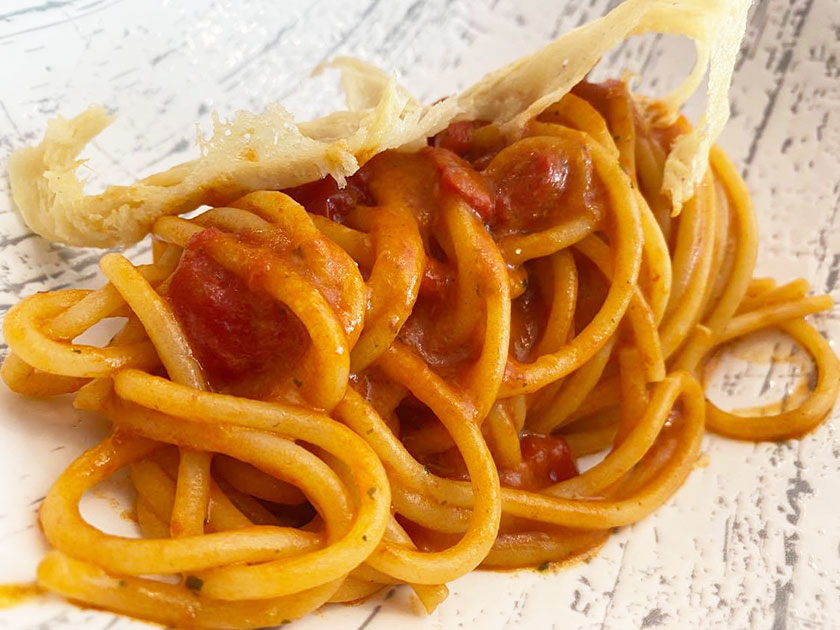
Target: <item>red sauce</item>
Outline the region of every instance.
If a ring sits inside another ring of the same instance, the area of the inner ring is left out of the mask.
[[[203,249],[213,239],[220,238],[221,232],[213,227],[194,235],[188,243],[170,284],[168,298],[198,360],[214,387],[221,388],[265,372],[280,365],[289,365],[301,356],[306,346],[307,334],[303,324],[287,307],[256,287],[250,287],[240,278],[217,263]]]
[[[539,289],[533,285],[529,285],[524,292],[511,303],[511,329],[510,354],[519,361],[526,361],[530,355],[533,348],[542,334],[549,310]]]
[[[446,318],[449,317],[452,291],[445,289],[439,294],[428,293],[417,301],[411,314],[400,330],[398,338],[416,351],[428,365],[434,367],[443,378],[455,378],[459,372],[458,368],[463,362],[476,360],[480,354],[481,348],[478,338],[470,340],[465,343],[454,343],[450,336]]]
[[[428,467],[430,471],[441,476],[462,479],[466,478],[466,469],[457,449],[452,448],[453,442],[446,429],[431,410],[411,395],[402,401],[395,411],[400,423],[400,438],[409,452],[419,461]]]
[[[311,212],[341,223],[355,206],[394,202],[405,203],[414,210],[422,227],[432,220],[429,214],[440,202],[439,191],[455,194],[461,197],[498,236],[510,233],[542,230],[572,214],[590,213],[598,219],[605,213],[606,193],[589,157],[581,147],[564,147],[556,138],[544,137],[527,138],[504,149],[503,139],[496,128],[483,122],[458,121],[430,140],[431,147],[412,155],[391,151],[377,155],[348,180],[342,189],[331,176],[284,191]],[[380,187],[378,175],[392,175],[395,168],[401,171],[395,175],[400,186]]]
[[[437,476],[453,480],[464,481],[469,481],[469,475],[463,459],[459,451],[454,446],[443,451],[431,453],[423,453],[415,455],[415,458],[426,467],[429,472]]]
[[[469,475],[461,454],[452,444],[451,439],[442,424],[428,407],[409,396],[395,410],[400,419],[401,433],[400,438],[409,452],[433,474],[453,480],[469,480]],[[562,437],[549,435],[528,434],[520,439],[522,462],[516,467],[499,469],[500,483],[505,487],[536,491],[578,475],[578,471],[569,447]]]
[[[499,469],[500,482],[503,487],[532,491],[538,491],[561,481],[574,477],[579,474],[570,450],[563,437],[545,436],[532,434],[524,436],[521,440],[522,462],[515,467]],[[454,447],[435,453],[424,453],[417,456],[418,461],[424,464],[432,474],[455,480],[469,480],[469,475],[460,452]],[[406,441],[407,448],[410,443]]]
[[[506,487],[534,491],[542,489],[555,483],[577,476],[578,472],[570,450],[564,439],[560,437],[531,434],[521,438],[521,448],[523,460],[517,467],[499,470],[501,484]]]
[[[282,191],[299,203],[309,212],[326,217],[334,221],[342,223],[347,214],[357,205],[373,205],[367,186],[365,169],[362,169],[347,179],[345,187],[340,188],[334,178],[330,176],[292,188],[286,189]]]
[[[589,259],[582,255],[575,253],[574,257],[578,273],[578,297],[574,314],[574,330],[583,330],[592,320],[601,309],[608,293],[609,285],[600,271]]]
[[[455,278],[454,271],[447,265],[436,259],[428,258],[426,268],[420,286],[420,294],[424,296],[439,297],[451,286],[454,284]]]

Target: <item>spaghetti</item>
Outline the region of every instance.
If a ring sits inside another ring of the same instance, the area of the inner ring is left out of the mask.
[[[394,584],[410,584],[429,612],[447,597],[446,583],[478,567],[536,566],[594,553],[613,528],[638,521],[670,499],[696,465],[705,428],[742,440],[801,437],[821,422],[838,397],[840,366],[828,343],[803,317],[831,307],[829,297],[808,297],[804,280],[780,287],[752,276],[757,247],[755,217],[744,183],[723,151],[713,147],[704,176],[678,216],[662,187],[668,154],[690,128],[684,119],[669,120],[666,105],[635,98],[623,82],[583,83],[530,120],[514,140],[491,121],[455,121],[418,150],[378,152],[341,188],[331,176],[281,191],[255,191],[189,219],[164,215],[152,223],[154,263],[136,266],[119,254],[106,254],[100,264],[109,284],[95,291],[68,290],[32,295],[8,311],[3,330],[11,351],[1,373],[8,387],[29,397],[75,393],[75,407],[101,413],[113,421],[114,433],[80,457],[59,477],[43,503],[39,519],[53,549],[38,567],[39,584],[72,600],[179,627],[244,628],[278,625],[331,602],[355,601]],[[698,382],[706,363],[722,345],[769,326],[782,330],[812,354],[818,374],[814,390],[798,409],[747,419],[724,411],[707,401]],[[142,539],[106,534],[82,520],[78,506],[83,493],[124,467],[130,469]],[[73,341],[102,319],[125,317],[123,329],[103,348]],[[577,458],[606,450],[600,463],[579,473]]]

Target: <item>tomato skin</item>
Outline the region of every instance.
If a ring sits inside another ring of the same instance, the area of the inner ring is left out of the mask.
[[[287,365],[300,357],[308,339],[304,326],[290,310],[267,293],[256,288],[250,288],[244,281],[211,258],[204,249],[207,244],[223,234],[215,228],[208,228],[192,237],[185,247],[181,260],[172,277],[167,297],[197,359],[215,388],[222,388],[282,364]]]
[[[523,459],[519,465],[511,468],[500,469],[500,481],[502,486],[533,491],[540,490],[553,484],[573,477],[578,475],[578,471],[570,450],[564,439],[559,436],[530,434],[523,437],[520,442]]]
[[[449,150],[437,148],[429,148],[424,150],[429,158],[439,171],[441,189],[459,195],[469,205],[473,208],[484,221],[490,219],[494,206],[494,199],[490,188],[480,173],[473,169],[469,163]]]

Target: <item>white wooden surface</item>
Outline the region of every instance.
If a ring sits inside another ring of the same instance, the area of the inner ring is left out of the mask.
[[[394,70],[420,96],[429,100],[462,87],[485,71],[536,48],[559,33],[601,14],[618,0],[555,1],[477,0],[252,1],[80,0],[4,0],[0,5],[0,171],[11,149],[39,139],[48,116],[74,114],[90,103],[103,103],[120,114],[119,121],[89,148],[91,186],[125,182],[193,156],[196,121],[206,127],[213,108],[226,115],[238,108],[260,109],[274,100],[305,116],[331,111],[340,101],[333,76],[306,82],[310,68],[336,54],[353,54]],[[431,617],[420,616],[405,588],[358,608],[335,606],[294,625],[298,628],[436,629],[441,628],[766,628],[771,629],[840,628],[840,443],[836,418],[801,442],[754,445],[707,437],[710,465],[695,471],[676,497],[653,517],[617,532],[596,559],[558,573],[473,574],[454,583],[450,599]],[[819,290],[840,296],[840,3],[836,0],[763,0],[754,8],[731,94],[735,113],[721,141],[742,167],[754,195],[763,237],[758,272],[787,280],[803,275]],[[0,391],[0,582],[32,579],[43,546],[34,513],[52,478],[85,446],[94,442],[103,429],[98,421],[75,412],[66,404],[25,401]],[[42,289],[96,284],[97,251],[58,249],[30,235],[13,212],[5,178],[0,179],[0,308],[3,312],[20,297]],[[713,379],[715,399],[757,400],[783,396],[808,368],[808,362],[781,341],[769,362],[750,366],[729,361],[727,371]],[[0,613],[0,630],[120,629],[146,627],[140,623],[43,599]],[[614,74],[627,67],[644,73],[643,90],[659,92],[692,60],[690,48],[663,37],[629,42],[604,60]],[[100,523],[114,510],[105,490],[85,504],[85,514]],[[840,340],[840,326],[835,313],[817,319],[831,339]],[[129,532],[127,521],[111,518],[109,527]]]

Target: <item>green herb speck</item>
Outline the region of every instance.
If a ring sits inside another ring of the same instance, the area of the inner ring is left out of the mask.
[[[200,591],[203,586],[203,580],[195,576],[190,575],[186,577],[185,584],[186,588],[197,592]]]

